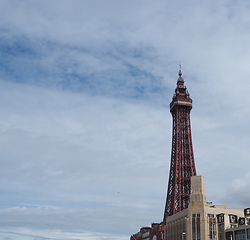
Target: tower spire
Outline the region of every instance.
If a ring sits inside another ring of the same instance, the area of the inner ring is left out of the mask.
[[[171,160],[168,187],[166,203],[164,217],[163,221],[165,222],[166,218],[184,209],[188,208],[189,203],[189,199],[191,188],[191,176],[196,175],[196,170],[193,151],[191,131],[190,114],[192,107],[192,100],[190,97],[186,87],[184,84],[184,80],[182,77],[181,65],[179,65],[179,71],[178,73],[179,77],[177,81],[177,86],[170,105],[170,111],[172,115],[173,119],[172,142]]]
[[[179,61],[179,72],[178,73],[180,77],[182,75],[181,64]]]

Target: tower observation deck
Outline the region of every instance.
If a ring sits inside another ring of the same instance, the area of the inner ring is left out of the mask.
[[[191,129],[190,118],[190,114],[192,107],[192,100],[189,95],[188,91],[184,83],[181,70],[179,70],[179,77],[177,81],[177,86],[170,105],[170,110],[173,119],[172,142],[171,160],[169,178],[167,196],[166,202],[163,222],[165,222],[166,218],[189,207],[189,199],[191,188],[191,176],[196,176],[196,170],[192,142]]]

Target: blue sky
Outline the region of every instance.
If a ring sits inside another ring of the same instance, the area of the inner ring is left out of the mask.
[[[197,174],[204,176],[208,201],[238,208],[249,207],[250,197],[248,190],[250,178],[249,163],[249,90],[250,34],[249,30],[250,6],[247,0],[236,2],[232,0],[208,1],[189,0],[185,1],[119,1],[115,0],[69,1],[62,0],[42,1],[4,1],[0,2],[0,159],[1,166],[0,179],[0,239],[99,239],[127,239],[140,228],[162,220],[164,210],[170,161],[172,122],[169,106],[176,84],[178,69],[181,61],[184,79],[193,101],[193,109],[191,113],[192,129]]]

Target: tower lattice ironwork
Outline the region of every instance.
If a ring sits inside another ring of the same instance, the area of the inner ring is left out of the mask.
[[[192,108],[192,100],[189,95],[188,91],[184,83],[181,70],[179,70],[179,77],[177,81],[177,86],[175,90],[175,93],[170,104],[170,111],[172,115],[173,119],[172,146],[171,161],[168,186],[167,197],[164,216],[164,223],[168,216],[170,216],[184,209],[188,208],[189,203],[189,199],[191,188],[191,176],[196,175],[196,170],[193,151],[191,131],[190,117],[190,113]]]

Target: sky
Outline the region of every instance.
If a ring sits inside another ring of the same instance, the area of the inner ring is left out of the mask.
[[[250,100],[249,96],[250,82],[250,2],[246,0],[203,0],[172,1],[168,0],[104,0],[36,0],[0,0],[0,217],[0,240],[58,240],[113,239],[124,240],[144,226],[149,226],[154,222],[162,222],[165,205],[170,162],[172,123],[169,107],[176,85],[180,62],[182,67],[183,77],[193,102],[191,117],[193,144],[197,173],[205,178],[207,200],[234,208],[250,208],[250,158],[249,154],[250,130]]]

